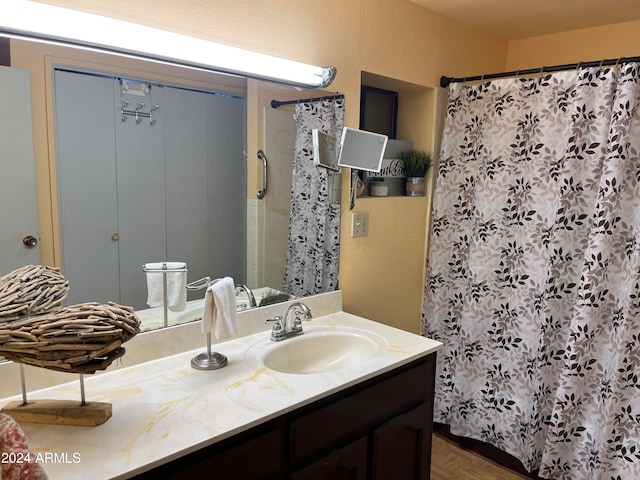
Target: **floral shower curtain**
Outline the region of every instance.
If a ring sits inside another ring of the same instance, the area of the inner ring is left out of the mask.
[[[330,176],[337,174],[313,163],[313,151],[312,130],[316,128],[339,138],[344,124],[344,99],[338,98],[309,103],[298,103],[294,117],[297,129],[295,145],[288,246],[285,268],[284,288],[287,293],[299,296],[305,296],[335,290],[338,286],[339,246],[340,236],[340,204],[330,202]]]
[[[500,80],[473,86],[454,84],[450,90],[433,211],[422,321],[422,334],[442,341],[445,346],[438,358],[435,421],[450,425],[452,433],[489,443],[519,458],[530,472],[539,469],[540,477],[558,479],[640,479],[640,65],[627,64],[619,68],[585,68],[536,78]]]

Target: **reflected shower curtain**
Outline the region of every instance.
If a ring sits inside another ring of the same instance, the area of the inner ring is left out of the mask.
[[[287,293],[299,296],[305,296],[335,290],[338,286],[339,249],[340,233],[340,204],[330,202],[329,176],[336,174],[324,168],[314,165],[313,152],[312,129],[316,128],[339,138],[344,124],[344,99],[340,98],[308,103],[299,103],[295,110],[296,132],[288,245],[285,269],[284,288]]]
[[[535,78],[499,80],[472,86],[457,84],[451,86],[433,209],[433,220],[423,308],[422,333],[445,343],[438,357],[435,421],[450,425],[452,433],[487,442],[519,458],[530,471],[538,469],[540,477],[558,479],[640,479],[640,161],[639,64],[628,64],[618,68],[587,68]]]

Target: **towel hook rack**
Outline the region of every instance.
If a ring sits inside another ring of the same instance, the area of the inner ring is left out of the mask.
[[[137,106],[134,110],[126,109],[129,105],[129,100],[125,100],[121,105],[120,110],[121,122],[125,123],[127,116],[131,116],[135,117],[136,124],[140,124],[143,118],[148,118],[150,121],[150,125],[152,126],[156,123],[156,119],[153,118],[153,113],[159,108],[159,104],[155,104],[146,112],[142,110],[145,105],[145,102],[138,102]]]
[[[263,199],[267,191],[268,183],[268,161],[266,156],[263,150],[258,150],[257,155],[258,159],[263,162],[263,189],[257,192],[257,199]]]

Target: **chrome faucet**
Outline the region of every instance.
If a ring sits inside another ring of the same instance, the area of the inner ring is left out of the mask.
[[[289,306],[284,316],[276,316],[272,319],[267,319],[265,323],[274,323],[271,334],[271,341],[280,341],[303,334],[302,321],[303,319],[307,321],[312,319],[312,312],[303,302],[295,302]]]
[[[235,293],[236,297],[242,290],[246,293],[249,300],[249,303],[251,307],[257,307],[257,305],[255,297],[253,293],[249,287],[243,284],[240,284],[235,287]]]

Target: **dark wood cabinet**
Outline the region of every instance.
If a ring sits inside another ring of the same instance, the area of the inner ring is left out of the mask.
[[[280,466],[280,432],[276,430],[246,441],[200,460],[194,459],[194,463],[166,475],[166,480],[188,480],[212,478],[224,478],[232,473],[239,479],[274,480],[279,478]]]
[[[430,478],[431,429],[432,408],[430,403],[424,403],[419,406],[391,420],[374,431],[372,437],[372,480],[426,480]]]
[[[435,357],[434,353],[286,414],[263,424],[144,473],[135,478],[173,480],[201,478],[256,480],[287,479],[294,480],[425,480],[430,478],[431,445],[435,370]]]
[[[291,480],[367,480],[367,439],[363,438],[341,449],[337,450],[314,462],[310,465],[296,472],[291,475]]]
[[[327,445],[335,445],[368,434],[377,426],[416,405],[428,401],[430,387],[429,374],[429,362],[395,373],[384,380],[362,388],[350,394],[335,398],[305,414],[299,414],[289,422],[290,438],[290,461],[295,462],[311,458],[327,450]]]

